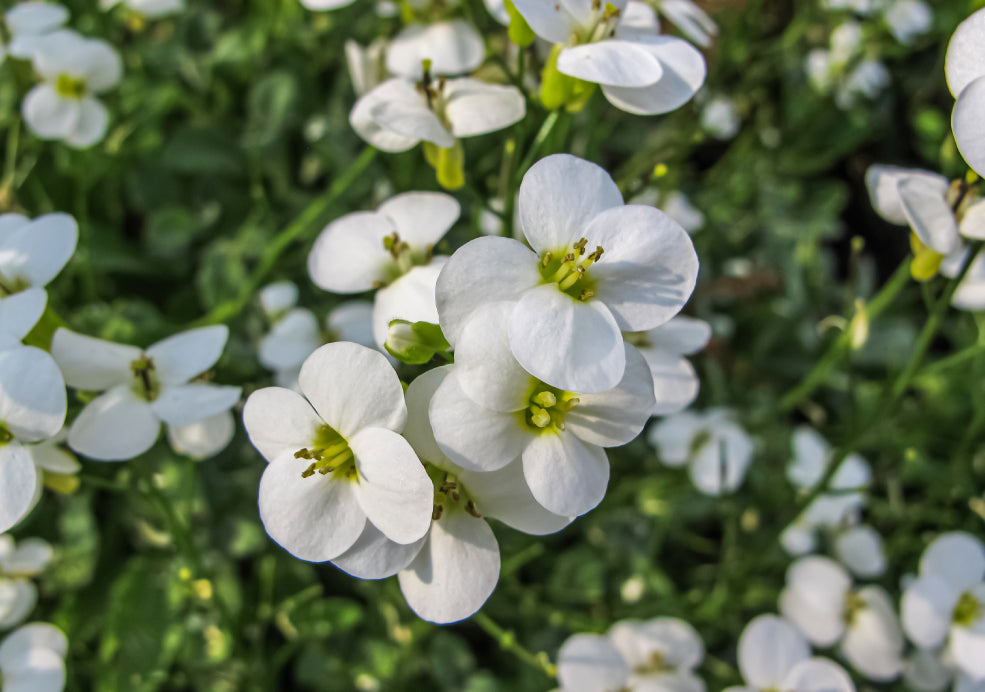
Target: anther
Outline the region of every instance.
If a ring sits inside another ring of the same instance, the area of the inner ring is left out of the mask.
[[[315,463],[311,463],[306,470],[301,473],[301,478],[307,478],[313,476],[315,472]]]
[[[547,391],[542,391],[533,398],[533,402],[544,408],[549,408],[555,406],[557,403],[557,399],[553,392]]]
[[[584,255],[588,240],[583,237],[573,245],[573,248],[578,251],[578,255]]]
[[[531,421],[537,428],[546,428],[551,422],[551,416],[546,410],[538,406],[532,405],[529,410],[531,415]]]
[[[481,516],[476,509],[473,501],[469,500],[465,507],[465,511],[472,516],[476,518],[481,518]]]
[[[553,258],[553,253],[549,251],[545,251],[541,258],[541,263],[542,267],[547,267]]]
[[[589,289],[584,289],[579,295],[579,300],[583,301],[587,301],[595,295],[593,290]]]
[[[443,511],[443,505],[435,504],[433,507],[432,516],[432,520],[436,521],[440,519],[442,515]]]

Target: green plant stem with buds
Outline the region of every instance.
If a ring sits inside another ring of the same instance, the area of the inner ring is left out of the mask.
[[[470,619],[497,641],[502,649],[510,652],[525,663],[539,670],[550,678],[555,678],[557,674],[556,666],[551,663],[545,652],[533,653],[518,643],[514,633],[503,628],[484,613],[480,611]]]

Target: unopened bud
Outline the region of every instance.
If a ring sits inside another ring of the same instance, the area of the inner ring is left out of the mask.
[[[450,350],[450,346],[444,337],[439,326],[435,324],[426,322],[413,322],[397,319],[390,322],[385,348],[391,355],[406,364],[427,364],[435,355],[446,354]]]

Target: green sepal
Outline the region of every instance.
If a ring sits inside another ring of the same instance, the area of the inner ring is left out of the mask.
[[[428,363],[436,355],[440,355],[450,361],[450,345],[444,337],[439,325],[421,321],[412,323],[406,320],[396,319],[390,321],[385,346],[386,350],[395,358],[406,364],[413,365],[420,365]]]
[[[510,19],[508,34],[512,43],[522,48],[530,46],[536,39],[536,35],[529,25],[526,20],[515,7],[511,0],[505,0],[505,7]]]

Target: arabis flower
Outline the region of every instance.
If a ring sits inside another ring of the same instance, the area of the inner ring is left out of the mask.
[[[624,344],[625,374],[613,389],[599,393],[584,393],[551,386],[523,369],[510,350],[506,329],[514,309],[510,303],[495,303],[480,309],[457,336],[454,370],[439,387],[430,405],[430,420],[438,444],[450,460],[463,467],[479,471],[495,471],[520,458],[527,483],[535,499],[549,511],[562,516],[580,516],[595,507],[603,498],[609,478],[609,464],[603,448],[626,444],[640,433],[654,405],[652,382],[646,362],[634,348]]]
[[[476,308],[491,301],[508,301],[512,306],[508,327],[509,344],[515,358],[528,373],[556,388],[584,393],[598,393],[614,388],[624,376],[625,360],[622,331],[645,331],[663,324],[680,311],[694,288],[699,263],[688,234],[665,214],[651,207],[624,205],[618,187],[601,167],[569,155],[559,154],[542,159],[529,170],[521,183],[518,201],[522,230],[532,249],[514,239],[487,236],[469,242],[454,253],[439,277],[436,294],[440,323],[445,336],[453,345]]]
[[[72,424],[68,439],[69,448],[85,456],[104,461],[117,461],[131,459],[147,451],[156,441],[162,423],[172,426],[187,426],[228,410],[239,400],[241,389],[237,387],[214,385],[197,379],[213,366],[220,357],[228,337],[226,326],[211,326],[192,330],[169,337],[145,349],[109,342],[61,329],[55,333],[52,344],[52,354],[65,376],[67,385],[76,389],[105,392],[85,407]]]
[[[66,214],[54,213],[41,216],[33,220],[17,214],[0,214],[0,296],[17,292],[30,287],[44,287],[59,273],[74,253],[78,237],[78,228],[74,219]]]
[[[379,348],[383,349],[391,319],[437,323],[438,317],[435,301],[435,282],[446,258],[433,256],[434,246],[459,218],[460,206],[455,199],[443,193],[413,192],[398,195],[381,204],[375,212],[354,212],[334,221],[321,232],[308,257],[308,270],[313,282],[324,290],[345,294],[360,293],[376,288],[373,312],[373,335]]]
[[[471,24],[462,20],[455,20],[428,24],[412,24],[404,28],[390,42],[386,49],[385,64],[387,71],[394,76],[417,80],[424,79],[423,65],[427,63],[431,75],[437,77],[459,75],[472,72],[481,65],[485,56],[485,44],[482,38]]]
[[[522,119],[525,114],[525,103],[522,93],[514,87],[486,83],[472,78],[434,79],[426,68],[423,79],[418,83],[402,78],[390,79],[373,88],[356,102],[350,114],[350,124],[364,140],[383,151],[392,152],[407,151],[423,140],[426,159],[435,168],[439,184],[448,189],[457,189],[464,184],[464,151],[459,140],[503,129]]]
[[[664,617],[647,621],[627,620],[616,623],[606,635],[576,634],[565,642],[558,655],[558,678],[561,684],[561,692],[607,692],[611,690],[624,690],[628,692],[705,692],[705,683],[693,673],[704,657],[704,645],[699,635],[690,624],[682,620]]]
[[[712,39],[718,32],[718,27],[708,14],[692,0],[656,0],[656,8],[658,13],[664,16],[672,23],[692,42],[703,48],[710,47]]]
[[[752,439],[732,418],[731,413],[723,409],[710,409],[703,412],[684,411],[665,418],[649,430],[648,441],[657,448],[660,462],[671,468],[687,466],[692,482],[703,494],[715,496],[733,492],[742,484],[754,450]]]
[[[652,415],[667,415],[679,412],[693,402],[698,393],[699,383],[695,369],[684,356],[693,354],[705,347],[711,336],[711,327],[705,321],[678,315],[665,324],[649,331],[626,335],[627,341],[635,346],[648,363],[653,379],[656,404]]]
[[[985,116],[985,38],[985,9],[981,9],[970,16],[956,30],[949,43],[946,60],[945,69],[948,85],[956,100],[952,116],[952,127],[958,148],[965,160],[979,175],[985,175],[985,129],[981,126]]]
[[[903,45],[908,45],[914,42],[916,38],[927,33],[933,25],[933,14],[929,5],[921,0],[890,0],[890,4],[884,8],[883,16],[893,36]]]
[[[855,692],[855,687],[850,677],[839,665],[825,658],[811,658],[810,646],[798,630],[784,619],[771,615],[762,615],[753,619],[743,630],[738,647],[738,660],[745,686],[727,688],[724,692],[769,692],[776,690],[795,692]]]
[[[830,36],[828,48],[812,50],[807,56],[806,69],[811,84],[819,93],[827,94],[833,91],[836,104],[839,108],[847,109],[853,106],[860,96],[872,100],[889,84],[890,76],[886,67],[874,58],[862,55],[863,33],[860,25],[853,21],[846,21],[837,27]]]
[[[468,617],[477,612],[493,591],[498,581],[500,562],[498,543],[486,519],[497,519],[515,529],[534,535],[553,533],[567,525],[570,519],[549,513],[535,501],[525,483],[520,463],[513,463],[496,472],[484,473],[466,470],[449,461],[435,442],[428,418],[428,410],[432,395],[453,368],[447,366],[427,372],[413,381],[407,391],[408,418],[404,434],[424,463],[434,489],[430,529],[424,538],[410,545],[401,545],[389,540],[373,525],[367,524],[357,543],[332,563],[359,578],[379,579],[398,573],[401,589],[410,607],[423,619],[440,623],[454,622]]]
[[[904,641],[898,618],[888,594],[879,586],[855,587],[849,574],[837,563],[825,557],[812,556],[799,559],[788,569],[786,584],[779,601],[781,613],[798,627],[811,643],[820,647],[828,647],[838,643],[842,655],[861,673],[872,680],[887,681],[895,679],[901,672]]]
[[[29,129],[43,139],[61,139],[71,146],[81,148],[89,147],[102,139],[108,126],[109,117],[106,108],[95,96],[117,85],[122,75],[122,62],[116,50],[103,40],[85,38],[71,31],[63,30],[47,37],[37,48],[33,55],[34,68],[44,81],[26,95],[22,105],[22,112]]]
[[[717,96],[704,103],[701,109],[700,122],[702,130],[718,140],[728,140],[733,138],[739,131],[741,123],[737,110],[732,100],[723,96]]]
[[[544,70],[541,96],[545,107],[551,109],[564,106],[574,111],[582,107],[596,84],[601,85],[604,95],[615,106],[630,113],[653,115],[675,110],[691,99],[703,84],[706,74],[705,58],[690,43],[676,38],[658,35],[658,23],[654,10],[640,2],[559,2],[548,0],[516,0],[515,7],[538,36],[555,44]]]
[[[67,653],[68,644],[65,636],[58,628],[46,623],[32,623],[21,627],[6,637],[0,644],[0,678],[2,678],[4,692],[61,692],[65,685],[65,670],[64,659]]]
[[[235,420],[231,410],[227,410],[204,418],[199,421],[185,425],[167,425],[167,438],[170,445],[175,452],[200,461],[214,456],[226,448],[232,440],[235,434]]]
[[[385,40],[377,38],[365,47],[352,40],[347,40],[344,45],[345,57],[352,84],[357,97],[361,97],[386,79],[385,57],[387,44]]]
[[[259,487],[259,511],[267,533],[285,549],[300,559],[316,562],[332,560],[354,546],[369,522],[386,538],[404,546],[423,538],[430,524],[433,495],[432,483],[410,445],[399,435],[407,418],[403,390],[395,372],[382,354],[355,344],[339,342],[320,347],[304,362],[299,377],[300,393],[272,386],[253,393],[247,401],[242,417],[251,441],[268,462]]]
[[[974,679],[985,678],[985,547],[978,538],[963,532],[944,533],[928,546],[921,559],[919,577],[907,586],[902,599],[902,619],[907,636],[920,648],[935,648],[947,642],[951,656],[958,668]]]
[[[51,560],[53,552],[50,546],[46,541],[36,538],[26,539],[15,546],[13,538],[8,535],[0,534],[0,629],[7,629],[20,623],[31,613],[37,601],[37,589],[30,578],[39,575]]]
[[[55,3],[36,1],[18,3],[5,12],[1,20],[9,35],[9,43],[5,46],[0,42],[0,62],[2,62],[6,54],[23,59],[30,59],[43,37],[61,27],[68,20],[69,12],[64,6]]]

